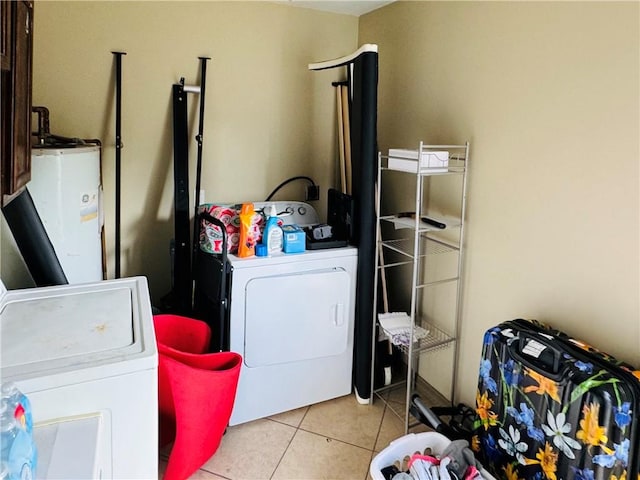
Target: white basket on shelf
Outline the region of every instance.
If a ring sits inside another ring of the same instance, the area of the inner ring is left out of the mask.
[[[407,313],[403,312],[392,312],[377,315],[379,322],[384,334],[386,335],[393,345],[408,347],[410,342],[411,334],[411,319]],[[413,341],[415,342],[428,337],[430,331],[418,325],[413,325]]]

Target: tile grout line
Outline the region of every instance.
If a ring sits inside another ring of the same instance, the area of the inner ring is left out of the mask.
[[[233,480],[231,478],[210,470],[205,469],[207,468],[200,467],[194,474],[198,471],[207,472],[205,473],[211,474],[226,480]],[[211,459],[217,453],[217,449],[212,456]],[[226,429],[224,435],[223,433],[223,438],[226,433]],[[229,428],[228,424],[227,426],[227,430]],[[218,449],[221,448],[219,444]],[[221,441],[222,443],[222,438]]]
[[[336,438],[310,430],[300,427],[303,423],[306,416],[310,410],[313,405],[310,405],[300,421],[297,430],[302,430],[302,431],[340,442],[344,444],[348,445],[368,451],[374,454],[375,450],[375,446],[380,433],[383,418],[386,411],[386,404],[384,404],[384,408],[376,436],[374,440],[373,447],[369,448],[354,444],[347,441]]]
[[[385,416],[387,412],[388,405],[385,402],[383,411],[377,433],[372,450],[375,452],[375,448],[379,439],[381,431]]]
[[[375,449],[379,439],[382,427],[387,410],[388,405],[384,402],[384,407],[377,433],[373,446],[371,458],[369,464],[369,466],[366,471],[364,476],[364,480],[368,480],[369,470],[370,472],[370,466],[373,459],[376,454],[376,450]]]
[[[309,406],[300,420],[297,427],[295,427],[294,433],[289,441],[280,458],[269,478],[270,480],[273,479],[274,475],[282,461],[295,437],[299,430],[302,423],[310,408]],[[273,421],[277,423],[285,424],[269,418],[266,419]],[[293,425],[287,425],[292,426]]]
[[[388,405],[384,404],[384,408],[378,424],[377,432],[372,447],[369,448],[326,435],[301,427],[312,406],[311,404],[306,410],[295,427],[293,425],[271,418],[266,417],[265,420],[296,429],[269,477],[269,480],[273,479],[277,470],[281,464],[291,445],[298,432],[301,431],[322,437],[366,451],[370,454],[370,459],[364,476],[364,480],[368,480],[371,460],[376,452],[375,448],[380,436],[382,426]],[[233,480],[233,479],[201,467],[199,470],[219,477],[226,480]]]
[[[364,450],[371,454],[371,459],[375,451],[375,446],[381,430],[382,423],[386,409],[386,405],[380,420],[376,436],[374,440],[372,448],[367,448],[336,438],[329,436],[301,427],[305,418],[313,405],[310,405],[298,423],[298,424],[292,437],[279,460],[270,477],[270,480],[272,480],[277,470],[295,437],[299,431],[301,431],[332,440],[347,445]],[[292,427],[292,425],[273,419],[267,417],[267,420]],[[367,480],[367,476],[369,472],[369,465],[365,472],[364,480]]]
[[[370,448],[359,445],[327,435],[300,427],[296,430],[298,430],[318,436],[347,445],[364,450],[371,452],[375,450]]]
[[[205,473],[211,474],[226,480],[234,480],[230,478],[212,471],[206,470],[205,468],[201,468],[197,471],[207,472]]]

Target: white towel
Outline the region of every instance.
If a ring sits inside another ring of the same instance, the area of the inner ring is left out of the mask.
[[[390,340],[394,345],[409,346],[411,330],[411,318],[407,313],[403,312],[391,312],[393,313],[379,314],[378,319],[381,327]],[[413,337],[415,341],[425,338],[429,335],[429,331],[418,325],[413,325]]]

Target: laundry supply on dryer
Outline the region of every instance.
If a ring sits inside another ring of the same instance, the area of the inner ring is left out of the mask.
[[[297,225],[282,225],[283,239],[283,248],[285,253],[298,253],[306,251],[306,237],[304,231]]]
[[[240,232],[240,221],[239,216],[241,205],[228,205],[222,204],[209,203],[198,206],[198,213],[206,212],[223,223],[225,227],[224,235],[227,237],[227,249],[228,253],[236,254],[238,250]],[[219,227],[205,220],[203,220],[199,236],[200,249],[205,252],[218,254],[222,252],[223,234]],[[264,227],[264,217],[259,213],[255,211],[252,221],[251,234],[256,244],[260,242],[262,231]],[[254,203],[254,211],[257,206]]]
[[[275,205],[271,205],[262,239],[267,249],[267,255],[271,255],[283,251],[283,233],[281,226],[282,221],[278,218]]]
[[[238,256],[242,258],[247,257],[255,256],[255,239],[249,234],[251,233],[252,219],[255,212],[254,209],[253,203],[243,203],[239,216],[240,220],[240,236],[238,250]]]

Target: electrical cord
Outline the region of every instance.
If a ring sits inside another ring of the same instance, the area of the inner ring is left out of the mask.
[[[277,186],[268,196],[265,200],[265,202],[270,201],[273,196],[283,187],[289,183],[296,180],[307,180],[312,186],[316,186],[316,185],[313,179],[307,176],[294,176],[284,181]]]

